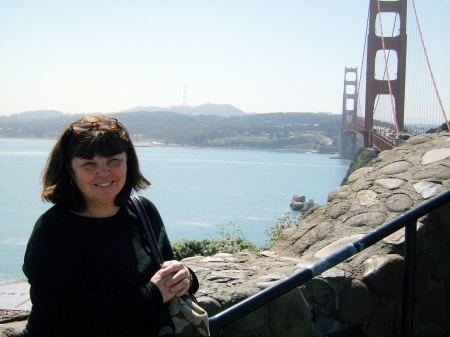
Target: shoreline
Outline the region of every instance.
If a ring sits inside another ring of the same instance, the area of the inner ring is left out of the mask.
[[[135,140],[131,139],[135,147],[164,147],[187,148],[216,149],[244,150],[259,151],[269,152],[292,153],[301,153],[322,154],[326,154],[330,155],[339,154],[339,152],[320,152],[314,149],[303,149],[281,148],[270,148],[248,147],[236,147],[214,146],[187,145],[177,144],[165,144],[161,142],[157,142],[154,140]],[[56,138],[45,138],[23,137],[0,137],[0,140],[31,140],[56,141]],[[342,158],[335,158],[338,159],[344,159]]]

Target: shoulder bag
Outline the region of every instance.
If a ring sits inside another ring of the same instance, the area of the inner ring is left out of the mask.
[[[160,337],[178,336],[182,337],[209,336],[209,325],[208,316],[205,310],[199,306],[197,301],[193,295],[187,293],[180,297],[175,297],[168,302],[168,307],[167,314],[163,319],[163,324],[157,336]],[[133,195],[130,197],[133,205],[137,212],[139,217],[152,254],[159,264],[162,265],[164,261],[162,254],[158,247],[157,242],[151,224],[140,198]]]

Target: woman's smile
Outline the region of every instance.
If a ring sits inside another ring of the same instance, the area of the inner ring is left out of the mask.
[[[98,183],[93,185],[95,185],[101,187],[108,187],[114,183],[112,182],[109,182],[105,183]]]

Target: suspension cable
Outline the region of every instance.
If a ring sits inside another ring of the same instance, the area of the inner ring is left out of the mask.
[[[430,73],[434,88],[436,94],[438,99],[441,110],[447,126],[447,128],[450,132],[449,122],[448,120],[441,100],[439,91],[436,84],[434,76],[428,56],[427,50],[424,41],[421,29],[415,4],[415,0],[412,0],[413,7],[417,24],[420,37],[422,45],[426,59],[428,67]]]
[[[392,91],[389,73],[387,60],[385,44],[383,30],[381,17],[381,13],[380,0],[377,0],[379,18],[381,35],[383,51],[385,66],[389,91],[391,103],[394,117],[394,122],[397,136],[399,133],[398,125],[397,121],[396,110],[393,96]]]
[[[360,88],[362,80],[362,76],[364,67],[364,63],[367,45],[368,39],[368,31],[370,15],[370,7],[369,7],[367,15],[366,23],[365,38],[363,50],[363,54],[361,62],[360,71],[360,76],[357,91],[358,89],[357,96],[357,105],[359,105],[359,111],[363,112],[362,111],[361,102],[359,98],[360,98]],[[358,118],[358,109],[356,109],[356,114]],[[357,117],[356,119],[356,123],[358,124],[358,119]]]

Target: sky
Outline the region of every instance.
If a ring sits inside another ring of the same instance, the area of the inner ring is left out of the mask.
[[[221,1],[211,0],[70,0],[0,0],[0,115],[8,115],[25,111],[42,110],[56,110],[66,113],[110,113],[142,106],[168,107],[177,105],[230,104],[248,113],[287,112],[322,112],[341,113],[344,75],[344,67],[359,67],[362,61],[369,0],[225,0]],[[450,0],[415,0],[430,60],[444,105],[450,105],[450,83],[449,74],[450,46],[448,39],[450,32]]]

